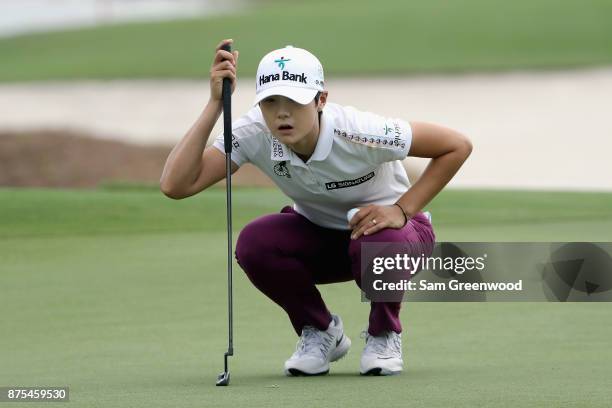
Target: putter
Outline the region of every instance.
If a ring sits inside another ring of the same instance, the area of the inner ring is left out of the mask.
[[[231,194],[231,162],[232,140],[231,98],[231,80],[224,77],[222,91],[224,126],[224,148],[226,155],[226,198],[227,220],[227,235],[228,241],[227,264],[228,288],[228,348],[224,355],[224,371],[217,376],[216,386],[228,386],[230,382],[230,374],[228,366],[228,357],[233,355],[233,326],[232,273],[232,227]],[[228,43],[221,48],[226,51],[231,52],[231,48]]]

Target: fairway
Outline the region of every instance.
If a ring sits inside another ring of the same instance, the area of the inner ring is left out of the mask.
[[[361,377],[357,374],[363,342],[358,333],[365,328],[369,306],[359,301],[361,295],[353,282],[320,287],[330,309],[341,315],[353,346],[348,356],[332,366],[329,376],[314,378],[286,378],[282,372],[283,361],[292,353],[297,339],[283,312],[255,289],[235,265],[235,356],[230,359],[232,382],[229,388],[214,387],[216,376],[222,369],[226,345],[225,190],[215,188],[183,201],[170,200],[154,189],[47,190],[1,188],[0,193],[0,311],[2,330],[0,343],[0,385],[69,385],[72,407],[216,407],[227,406],[262,407],[278,406],[305,407],[377,405],[387,407],[467,407],[482,406],[513,407],[609,407],[612,352],[610,348],[612,304],[512,303],[416,303],[403,305],[405,372],[394,378]],[[438,241],[610,241],[612,237],[612,193],[577,193],[445,190],[429,207]],[[236,188],[233,195],[235,234],[254,217],[279,210],[290,202],[277,190]]]
[[[321,59],[328,76],[373,75],[400,75],[410,73],[455,72],[518,69],[551,69],[610,64],[612,60],[610,41],[612,34],[612,3],[606,0],[560,1],[549,0],[508,2],[499,0],[441,1],[415,0],[348,1],[342,0],[299,2],[274,0],[253,2],[239,14],[181,21],[117,25],[97,28],[0,39],[0,81],[109,78],[207,78],[214,48],[222,38],[233,38],[240,52],[239,77],[254,77],[259,58],[269,51],[290,44],[310,50]]]

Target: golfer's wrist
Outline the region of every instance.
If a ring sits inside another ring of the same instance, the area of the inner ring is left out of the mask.
[[[395,203],[394,202],[394,206],[399,207],[399,208],[403,213],[406,219],[406,222],[412,218],[416,213],[416,211],[414,211],[408,206],[399,201]]]
[[[221,99],[215,99],[211,97],[208,101],[207,103],[207,107],[211,109],[212,109],[212,111],[217,113],[219,114],[222,112],[223,108],[223,104]]]
[[[398,210],[399,216],[403,221],[402,222],[402,227],[406,225],[407,224],[409,219],[407,215],[404,211],[402,207],[397,203],[394,203],[394,204],[390,206],[397,210]]]

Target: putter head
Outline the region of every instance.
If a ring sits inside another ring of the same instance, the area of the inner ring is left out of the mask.
[[[224,371],[218,375],[216,383],[216,386],[228,386],[230,381],[230,375],[229,371]]]

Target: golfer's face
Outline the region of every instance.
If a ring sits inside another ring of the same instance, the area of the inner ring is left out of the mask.
[[[317,120],[317,112],[314,100],[306,105],[302,105],[289,98],[283,96],[275,95],[264,99],[260,103],[260,107],[267,125],[275,137],[279,139],[282,143],[290,145],[298,142],[311,132]]]

